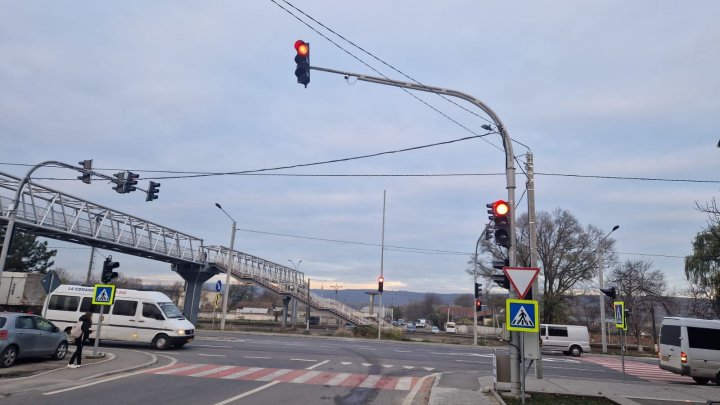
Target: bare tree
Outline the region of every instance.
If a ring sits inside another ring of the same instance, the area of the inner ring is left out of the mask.
[[[613,270],[609,278],[611,282],[617,284],[620,296],[625,303],[626,309],[630,309],[628,327],[637,340],[638,344],[638,350],[642,351],[640,337],[644,327],[648,324],[650,317],[654,318],[654,305],[665,301],[666,297],[667,283],[663,272],[653,268],[652,262],[641,260],[628,260]]]
[[[701,205],[696,202],[696,210],[708,214],[708,224],[706,228],[697,234],[693,242],[693,255],[685,257],[685,275],[690,287],[690,291],[694,301],[693,307],[701,313],[705,318],[711,314],[715,317],[720,317],[720,209],[714,197],[711,202]],[[703,304],[709,304],[710,314],[700,308]]]

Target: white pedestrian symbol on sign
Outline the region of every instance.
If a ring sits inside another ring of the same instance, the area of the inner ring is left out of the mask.
[[[102,289],[96,299],[97,302],[108,302],[110,301],[110,297],[109,297],[106,289]]]
[[[534,324],[532,319],[526,311],[524,306],[520,306],[520,308],[517,313],[513,319],[511,323],[512,326],[526,326],[533,327]]]

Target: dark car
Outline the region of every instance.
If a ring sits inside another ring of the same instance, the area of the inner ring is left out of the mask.
[[[54,360],[61,360],[66,356],[68,347],[68,338],[66,334],[48,320],[36,315],[21,313],[0,312],[0,367],[4,368],[12,366],[18,358],[39,357],[48,356]]]

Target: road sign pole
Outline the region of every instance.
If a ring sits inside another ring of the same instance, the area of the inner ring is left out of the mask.
[[[104,309],[104,305],[100,307],[100,311],[99,316],[98,327],[96,333],[95,339],[94,340],[94,344],[93,355],[94,357],[98,355],[98,351],[100,336],[103,319]],[[82,335],[80,338],[83,339]]]

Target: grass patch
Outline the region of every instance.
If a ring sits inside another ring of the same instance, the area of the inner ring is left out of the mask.
[[[529,393],[530,397],[525,400],[525,405],[575,405],[579,404],[586,405],[615,405],[615,402],[605,398],[599,397],[578,396],[562,394],[542,393]],[[508,405],[519,405],[522,403],[520,399],[510,398],[503,398]]]

